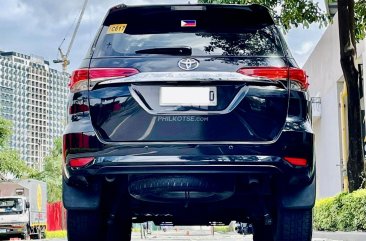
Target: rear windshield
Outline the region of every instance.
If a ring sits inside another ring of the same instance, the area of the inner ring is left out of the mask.
[[[176,12],[167,11],[145,14],[142,10],[139,17],[138,13],[132,16],[127,14],[121,14],[108,19],[104,24],[100,35],[98,39],[94,53],[94,57],[122,56],[159,55],[168,53],[157,52],[153,53],[142,50],[161,48],[179,48],[190,49],[189,54],[197,56],[283,56],[284,54],[278,31],[274,24],[261,23],[256,15],[256,21],[247,16],[243,12],[237,13],[237,11],[222,14],[197,11],[192,12],[188,11]]]

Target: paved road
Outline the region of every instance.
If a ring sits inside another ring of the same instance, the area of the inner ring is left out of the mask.
[[[220,240],[227,241],[251,241],[253,240],[251,235],[245,236],[233,233],[225,234],[215,233],[214,236],[205,232],[204,233],[192,232],[188,233],[184,232],[169,232],[165,233],[161,232],[154,232],[146,237],[146,239],[141,239],[140,234],[136,233],[133,234],[132,241],[216,241]],[[314,238],[313,241],[343,241],[338,239]],[[68,241],[65,239],[53,239],[48,241]]]

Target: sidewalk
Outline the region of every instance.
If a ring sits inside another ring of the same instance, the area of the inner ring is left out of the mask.
[[[313,234],[313,238],[320,239],[330,240],[345,241],[366,241],[366,232],[326,232],[314,231]]]
[[[165,232],[161,231],[153,231],[151,235],[146,235],[150,237],[156,236],[159,237],[168,237],[166,236],[173,237],[192,236],[212,236],[212,234],[211,230],[188,230],[180,228],[176,230],[170,230]],[[141,234],[137,232],[131,234],[134,236],[141,236]],[[215,234],[219,235],[219,233],[215,232]],[[232,233],[235,234],[237,233]]]

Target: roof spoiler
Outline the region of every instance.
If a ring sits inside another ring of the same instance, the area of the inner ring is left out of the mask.
[[[252,15],[252,17],[257,17],[259,21],[263,24],[275,24],[274,20],[268,8],[262,5],[256,4],[245,5],[231,4],[191,4],[169,5],[165,4],[157,5],[133,5],[129,6],[124,4],[120,4],[111,8],[108,12],[106,16],[104,21],[104,25],[108,25],[114,21],[111,20],[121,16],[131,17],[137,14],[150,14],[156,12],[181,11],[213,11],[211,12],[220,11],[231,11],[235,12],[242,11]]]

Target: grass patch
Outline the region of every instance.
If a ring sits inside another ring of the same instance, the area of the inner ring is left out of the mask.
[[[230,226],[214,226],[214,231],[217,232],[222,233],[226,233],[234,231],[232,227]]]
[[[47,239],[58,238],[65,238],[67,237],[67,233],[66,230],[60,230],[58,231],[46,231],[46,237]]]

